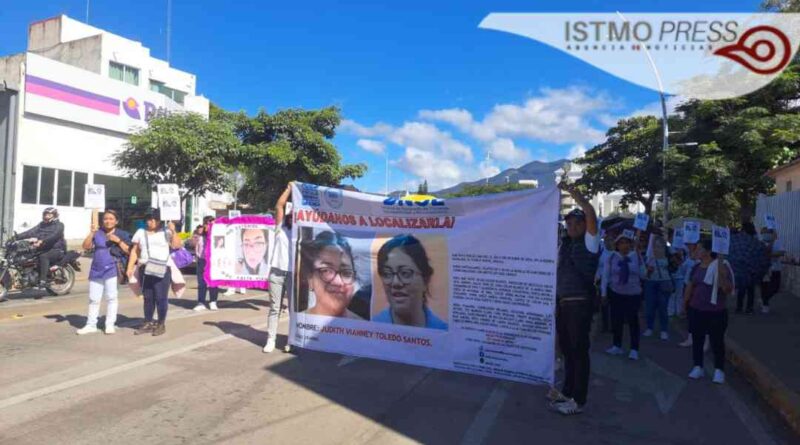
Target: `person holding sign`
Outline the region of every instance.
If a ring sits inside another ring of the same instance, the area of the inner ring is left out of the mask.
[[[165,331],[165,324],[168,307],[168,293],[172,282],[171,277],[171,269],[176,268],[170,256],[170,248],[176,249],[181,247],[181,241],[175,230],[174,223],[169,222],[166,230],[161,223],[159,209],[154,209],[145,216],[146,227],[137,231],[134,235],[132,241],[134,245],[130,252],[127,273],[132,282],[136,280],[140,283],[144,300],[144,324],[135,331],[135,336],[150,333],[154,336],[164,335]],[[154,322],[154,315],[157,309],[158,315],[158,323]]]
[[[291,205],[288,201],[292,190],[292,183],[290,182],[277,201],[275,209],[276,221],[274,232],[274,243],[272,257],[270,262],[269,285],[268,291],[270,298],[270,303],[267,322],[267,340],[262,352],[271,353],[275,348],[280,312],[283,297],[288,290],[286,284],[291,282],[289,278],[289,254],[292,222]]]
[[[765,227],[761,232],[761,239],[764,244],[771,261],[770,272],[761,283],[762,313],[766,314],[770,312],[770,308],[769,303],[772,297],[780,290],[781,282],[782,263],[781,259],[785,254],[778,238],[776,230]]]
[[[728,315],[726,307],[726,297],[734,292],[734,272],[729,263],[717,259],[717,254],[712,252],[712,240],[704,239],[699,242],[696,251],[696,258],[700,261],[693,268],[690,274],[691,279],[686,288],[684,299],[692,328],[693,367],[688,377],[698,379],[706,376],[703,369],[704,345],[706,336],[710,337],[710,342],[714,357],[714,372],[713,383],[723,384],[725,380],[724,368],[725,354],[724,337],[728,322]]]
[[[82,246],[84,250],[94,249],[89,275],[89,306],[86,324],[75,332],[79,335],[84,335],[98,332],[97,323],[100,310],[101,299],[105,294],[107,301],[107,309],[105,323],[105,334],[114,334],[118,307],[118,283],[119,275],[123,273],[125,265],[121,264],[127,256],[131,245],[130,235],[117,227],[119,220],[118,214],[113,210],[106,210],[103,215],[103,227],[100,231],[95,221],[96,215],[95,211],[89,234],[84,239]]]
[[[563,238],[558,254],[556,296],[556,326],[560,348],[564,358],[564,370],[565,374],[561,397],[557,397],[551,404],[551,408],[565,415],[572,415],[581,413],[587,401],[590,366],[589,355],[590,341],[589,336],[593,314],[593,299],[595,295],[594,276],[598,266],[599,246],[597,217],[594,209],[585,197],[567,182],[562,181],[558,187],[568,192],[581,208],[571,211],[565,218],[567,236]]]
[[[432,276],[434,272],[424,247],[417,238],[412,235],[398,235],[385,243],[379,250],[377,256],[377,266],[390,307],[374,316],[371,321],[436,329],[447,330],[447,324],[436,316],[427,306],[427,302],[430,297],[429,287]]]
[[[300,280],[305,281],[315,297],[315,302],[314,306],[306,310],[306,314],[359,319],[362,318],[347,309],[355,294],[356,286],[356,276],[352,250],[346,239],[338,233],[330,231],[322,231],[314,239],[301,242],[301,253]]]
[[[198,287],[198,302],[193,310],[198,311],[202,311],[206,309],[205,302],[207,292],[209,296],[209,304],[208,308],[213,311],[218,310],[217,302],[219,291],[218,287],[208,287],[205,278],[205,270],[208,259],[206,247],[210,234],[210,224],[216,219],[212,216],[205,216],[203,219],[203,224],[193,237],[195,248],[195,255],[197,259],[196,272]]]
[[[616,237],[615,244],[616,251],[610,254],[604,267],[601,283],[601,294],[604,299],[608,299],[610,306],[613,337],[613,345],[606,352],[612,355],[623,355],[622,342],[624,324],[628,323],[630,334],[630,348],[629,359],[638,360],[640,332],[638,311],[641,304],[642,280],[645,276],[644,264],[640,254],[633,247],[633,241],[628,230]]]
[[[660,326],[660,338],[665,341],[669,339],[669,321],[667,310],[670,296],[674,289],[674,285],[670,274],[666,243],[663,237],[656,235],[651,235],[651,253],[647,258],[645,264],[647,271],[644,287],[645,295],[645,315],[647,328],[643,335],[647,337],[652,336],[657,313]]]

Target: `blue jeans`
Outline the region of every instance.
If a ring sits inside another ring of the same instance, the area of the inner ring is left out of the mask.
[[[661,332],[669,332],[669,322],[667,310],[669,300],[671,293],[662,289],[663,281],[647,280],[644,283],[645,305],[645,316],[647,329],[653,330],[657,312],[658,316]]]
[[[204,304],[206,299],[206,291],[208,291],[211,302],[217,302],[219,289],[215,287],[208,287],[204,276],[204,272],[206,265],[206,261],[198,258],[196,271],[197,275],[198,291],[198,303]]]

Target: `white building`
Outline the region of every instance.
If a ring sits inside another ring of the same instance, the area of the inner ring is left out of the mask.
[[[122,148],[129,134],[145,125],[149,114],[158,109],[195,112],[208,117],[209,101],[196,93],[196,79],[194,75],[171,67],[164,61],[151,57],[149,49],[136,42],[87,25],[63,15],[31,24],[28,33],[28,47],[25,53],[0,58],[0,165],[2,173],[2,227],[6,233],[12,228],[17,231],[24,230],[39,222],[43,208],[57,206],[66,227],[66,239],[81,239],[87,233],[91,211],[83,208],[84,184],[93,183],[106,185],[106,206],[122,212],[124,226],[129,229],[151,205],[151,186],[126,178],[112,163],[112,155]],[[189,222],[193,228],[203,215],[213,213],[204,199],[192,198],[188,206]]]
[[[599,217],[603,218],[613,214],[621,215],[641,213],[645,211],[644,205],[638,202],[625,206],[620,205],[621,200],[625,193],[622,189],[609,193],[598,193],[590,198],[590,202],[595,209]],[[583,176],[583,167],[579,164],[568,162],[564,166],[554,172],[556,184],[558,184],[563,176],[566,168],[568,171],[566,175],[569,182],[573,183]],[[562,192],[561,201],[561,215],[565,215],[577,207],[577,203],[565,192]],[[657,198],[654,203],[658,202]]]

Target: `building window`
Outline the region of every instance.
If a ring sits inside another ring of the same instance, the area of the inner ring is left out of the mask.
[[[22,191],[21,202],[27,204],[37,204],[38,202],[39,167],[25,166],[23,168]]]
[[[151,79],[150,82],[150,87],[151,91],[157,92],[164,95],[168,97],[177,103],[183,105],[186,97],[187,93],[182,92],[168,87],[162,82]]]
[[[42,167],[40,174],[39,204],[44,205],[54,205],[55,185],[55,169],[51,168]]]
[[[84,200],[85,186],[88,182],[88,174],[80,172],[74,172],[73,200],[73,206],[78,207],[84,207]]]
[[[58,177],[57,182],[58,186],[57,190],[56,201],[57,205],[62,206],[70,206],[72,197],[72,171],[64,170],[58,170]]]
[[[109,76],[114,79],[138,86],[139,84],[139,69],[118,63],[111,61],[113,62],[109,62]]]
[[[792,181],[790,180],[788,181],[786,181],[786,192],[791,192],[793,187]]]

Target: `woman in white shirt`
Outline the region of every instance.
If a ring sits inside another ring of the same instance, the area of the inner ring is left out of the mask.
[[[165,231],[160,219],[160,213],[156,208],[145,216],[146,228],[137,230],[132,239],[133,244],[131,248],[127,270],[127,274],[131,280],[136,280],[140,283],[144,300],[144,324],[135,331],[135,335],[150,333],[154,336],[165,334],[165,323],[168,306],[168,294],[171,283],[171,269],[176,267],[173,262],[170,255],[170,248],[176,249],[181,247],[181,241],[176,232],[174,223],[169,222]],[[153,316],[157,309],[158,321],[154,322]]]
[[[291,209],[286,210],[289,197],[291,191],[292,183],[290,182],[277,201],[275,210],[276,218],[276,227],[274,232],[273,251],[270,261],[269,288],[270,304],[267,323],[267,340],[262,352],[268,353],[273,351],[275,347],[280,310],[283,297],[288,289],[286,284],[292,281],[287,279],[289,267],[289,244],[292,221]]]

